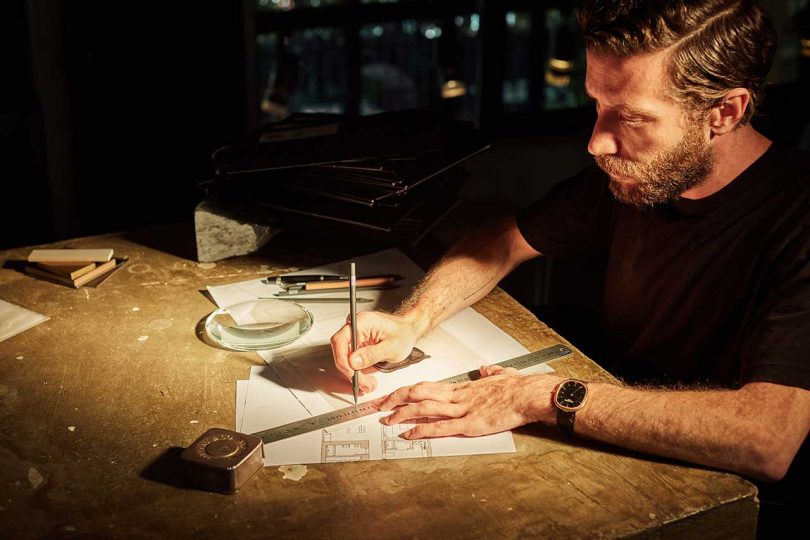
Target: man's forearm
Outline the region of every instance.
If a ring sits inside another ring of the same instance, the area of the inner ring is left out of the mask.
[[[503,269],[505,262],[505,254],[496,252],[483,253],[467,238],[450,250],[426,275],[398,309],[396,314],[407,315],[415,321],[420,335],[425,333],[459,310],[474,303],[490,292],[507,273]]]
[[[768,480],[776,480],[783,476],[807,434],[810,402],[806,390],[765,383],[751,383],[738,390],[714,390],[676,391],[635,389],[604,384],[590,384],[588,405],[578,413],[575,430],[578,434],[635,450],[725,469]]]
[[[517,232],[513,218],[501,220],[497,224],[466,235],[448,251],[446,255],[432,268],[398,309],[396,313],[411,319],[420,336],[456,312],[478,301],[491,291],[516,265],[537,253],[530,250],[521,237],[516,239]]]

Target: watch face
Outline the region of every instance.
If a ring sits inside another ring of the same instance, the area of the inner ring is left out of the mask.
[[[564,410],[575,410],[583,405],[587,392],[587,387],[582,382],[574,380],[568,380],[561,383],[555,395],[555,404],[560,408]]]

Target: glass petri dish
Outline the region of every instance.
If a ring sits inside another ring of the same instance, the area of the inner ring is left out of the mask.
[[[237,304],[216,310],[207,317],[205,323],[206,334],[216,343],[227,349],[242,351],[255,351],[277,348],[291,343],[309,331],[314,323],[314,317],[308,309],[296,303],[274,299],[259,299]]]

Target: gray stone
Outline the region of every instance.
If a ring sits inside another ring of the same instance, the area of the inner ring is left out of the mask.
[[[234,203],[215,202],[207,199],[197,205],[194,216],[198,262],[211,262],[255,252],[266,244],[276,234],[281,230],[276,224],[276,218],[260,209]]]

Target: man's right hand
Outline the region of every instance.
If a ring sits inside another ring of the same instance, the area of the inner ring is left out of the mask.
[[[362,312],[357,314],[357,351],[351,351],[351,325],[348,321],[331,339],[331,346],[335,365],[350,381],[355,370],[358,370],[358,384],[361,392],[368,393],[376,389],[377,383],[374,377],[360,371],[382,361],[400,362],[408,356],[419,336],[416,326],[405,317],[379,312]]]

